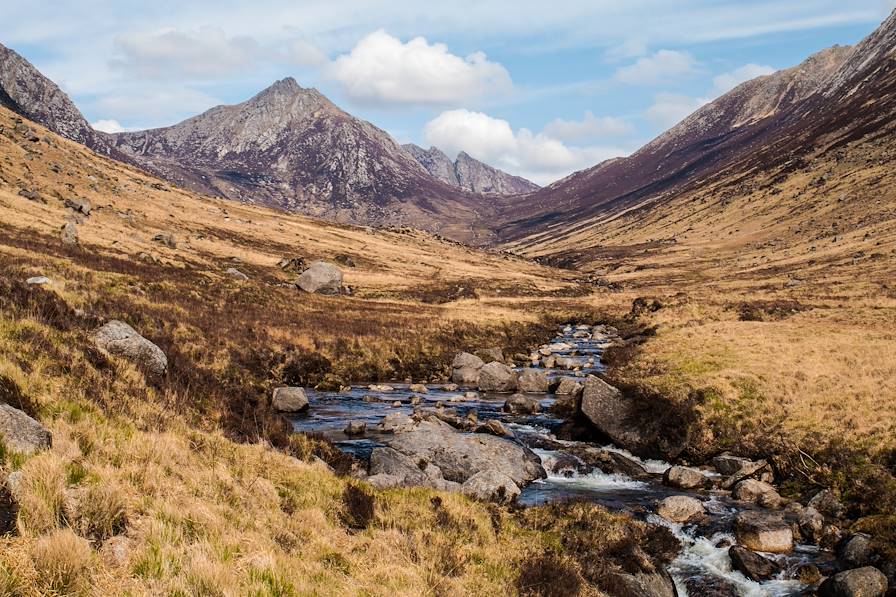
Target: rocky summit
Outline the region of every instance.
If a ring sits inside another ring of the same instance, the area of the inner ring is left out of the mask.
[[[413,144],[407,144],[403,146],[433,177],[455,187],[476,193],[507,195],[523,194],[537,190],[539,186],[523,178],[511,175],[490,166],[472,157],[465,152],[460,152],[454,162],[443,152],[434,146],[427,150]]]

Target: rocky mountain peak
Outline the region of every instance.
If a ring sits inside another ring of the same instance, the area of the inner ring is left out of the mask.
[[[428,151],[412,143],[403,146],[432,176],[448,184],[471,192],[507,195],[528,193],[538,189],[538,185],[520,177],[514,176],[490,166],[474,158],[465,152],[460,152],[454,162],[438,148],[432,146]]]

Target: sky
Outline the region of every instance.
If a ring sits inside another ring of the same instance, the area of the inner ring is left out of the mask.
[[[701,106],[748,79],[796,65],[816,51],[837,44],[854,44],[872,32],[896,6],[896,0],[563,0],[456,0],[449,2],[382,0],[156,0],[152,2],[125,0],[38,1],[0,0],[0,42],[18,51],[67,92],[93,125],[110,132],[172,125],[216,105],[243,102],[277,80],[291,75],[304,87],[316,87],[342,108],[386,130],[399,142],[438,147],[453,157],[460,151],[543,185],[608,158],[627,155]]]

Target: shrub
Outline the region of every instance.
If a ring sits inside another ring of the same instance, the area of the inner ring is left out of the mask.
[[[92,551],[87,541],[77,536],[69,529],[61,529],[39,539],[33,548],[32,556],[39,583],[46,593],[61,596],[86,594],[90,585],[89,579]]]
[[[580,595],[582,587],[582,579],[574,563],[568,559],[554,553],[548,552],[534,555],[524,560],[520,566],[520,573],[517,579],[517,588],[521,596],[542,597],[563,597]]]
[[[127,507],[123,492],[117,487],[106,484],[89,486],[83,493],[79,502],[77,526],[82,534],[94,540],[101,541],[122,533],[127,525]]]
[[[375,498],[373,494],[362,488],[354,485],[347,485],[342,495],[342,509],[340,516],[342,521],[348,528],[359,530],[366,529],[374,519],[375,515]]]

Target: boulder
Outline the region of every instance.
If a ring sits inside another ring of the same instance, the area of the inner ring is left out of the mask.
[[[733,568],[753,580],[759,582],[770,579],[781,570],[780,566],[774,561],[739,545],[734,545],[729,548],[729,555]]]
[[[754,551],[773,553],[788,553],[792,551],[794,545],[792,529],[781,517],[762,512],[746,511],[739,514],[735,521],[735,533],[738,543]]]
[[[521,492],[519,488],[511,478],[500,472],[488,470],[484,470],[469,478],[461,485],[461,491],[469,497],[483,501],[494,502],[504,504],[512,503],[517,499]]]
[[[388,475],[398,478],[402,486],[423,486],[429,484],[429,476],[422,470],[407,456],[387,447],[378,447],[371,452],[369,473],[371,476]]]
[[[362,421],[349,421],[344,430],[344,434],[352,436],[364,435],[366,431],[366,422]]]
[[[513,435],[498,419],[490,419],[477,426],[475,430],[476,433],[486,433],[501,437],[508,437]]]
[[[392,392],[395,390],[392,386],[377,384],[373,384],[367,387],[371,392],[386,393]]]
[[[482,359],[484,363],[499,362],[504,363],[504,357],[501,348],[494,347],[492,348],[483,348],[473,351],[475,355]]]
[[[818,567],[813,564],[806,563],[797,565],[791,572],[791,577],[805,585],[813,585],[819,582],[822,577]]]
[[[93,208],[91,203],[89,200],[80,198],[69,198],[64,201],[65,206],[75,212],[83,214],[85,216],[89,216]]]
[[[720,483],[720,487],[727,490],[733,488],[739,482],[762,472],[768,467],[768,463],[764,460],[754,462],[749,461],[735,472],[726,478]]]
[[[247,275],[235,268],[231,267],[226,270],[225,273],[228,276],[236,280],[245,281],[249,280],[249,277]]]
[[[334,265],[321,261],[315,261],[297,278],[296,285],[302,290],[306,292],[328,295],[334,295],[339,294],[343,280],[343,274],[341,270]]]
[[[426,385],[422,384],[411,384],[408,391],[420,394],[425,394],[429,391]]]
[[[700,500],[687,496],[678,495],[668,497],[660,501],[657,508],[657,514],[662,517],[673,522],[680,523],[685,523],[702,515],[705,510],[703,504]]]
[[[503,409],[506,412],[516,415],[524,414],[527,415],[541,412],[541,406],[540,402],[537,398],[520,394],[514,394],[506,400]]]
[[[286,412],[290,413],[306,411],[309,407],[309,402],[303,388],[299,387],[279,387],[274,389],[271,404],[273,409],[279,412]]]
[[[804,538],[814,543],[818,544],[821,540],[823,534],[824,524],[824,516],[813,507],[807,507],[800,512],[798,516],[798,525],[801,533]]]
[[[63,244],[72,246],[79,244],[79,238],[77,226],[75,223],[70,221],[64,224],[61,229],[61,240]]]
[[[693,489],[705,487],[708,483],[707,477],[699,470],[687,467],[679,466],[672,466],[663,473],[663,483],[666,485],[683,489]]]
[[[850,568],[857,568],[873,564],[874,552],[871,537],[863,533],[859,533],[851,536],[843,542],[838,551],[839,558]]]
[[[51,283],[50,279],[44,276],[37,276],[35,277],[31,277],[26,280],[26,284],[31,285],[35,285],[39,286],[46,285]]]
[[[382,433],[396,433],[408,430],[412,428],[414,424],[410,417],[401,413],[388,413],[377,427],[377,429]]]
[[[737,484],[734,488],[733,497],[738,500],[747,502],[756,503],[768,508],[779,508],[783,500],[774,487],[767,483],[753,479],[745,479]]]
[[[678,597],[678,592],[675,586],[674,581],[667,571],[662,566],[654,565],[655,572],[622,573],[614,572],[608,575],[614,589],[612,595],[620,597]],[[700,594],[692,591],[691,595]]]
[[[402,486],[402,478],[392,475],[384,474],[380,474],[367,477],[366,480],[369,484],[378,489],[390,489],[400,487]]]
[[[526,368],[518,375],[518,391],[532,393],[547,393],[549,386],[549,381],[545,373],[542,371],[530,368]]]
[[[636,449],[644,445],[645,439],[636,426],[630,423],[631,415],[629,402],[625,399],[619,390],[598,378],[591,378],[585,381],[580,408],[583,415],[600,431],[612,439],[617,445],[629,449]]]
[[[160,376],[164,375],[167,369],[167,357],[159,347],[142,336],[126,323],[116,320],[112,320],[92,332],[91,336],[94,343],[102,352],[130,360],[152,374]]]
[[[37,421],[22,411],[7,404],[0,404],[0,438],[6,447],[16,452],[27,454],[31,454],[51,447],[52,441],[51,433]]]
[[[430,463],[440,468],[446,480],[462,483],[479,472],[488,470],[502,473],[511,478],[519,488],[532,481],[546,476],[540,460],[531,450],[510,440],[487,434],[471,434],[458,432],[448,424],[437,420],[423,420],[412,427],[382,441],[417,462]]]
[[[485,363],[480,358],[472,354],[465,352],[461,352],[456,355],[452,363],[452,381],[456,384],[466,387],[476,386],[479,381],[480,372]]]
[[[820,597],[882,597],[887,593],[888,581],[885,575],[876,568],[868,566],[845,571],[828,578],[820,585],[818,593]]]
[[[516,390],[517,386],[517,375],[515,371],[508,366],[496,361],[483,365],[479,373],[478,387],[480,391],[497,392],[512,392]]]
[[[555,392],[558,395],[568,395],[576,397],[581,395],[584,389],[582,384],[570,378],[563,378],[560,382]]]
[[[169,248],[173,249],[177,249],[177,243],[175,239],[171,234],[165,233],[157,233],[152,239],[153,241],[164,245]]]
[[[809,500],[808,505],[814,508],[824,515],[834,518],[840,518],[843,514],[845,508],[831,490],[827,489],[823,489]]]
[[[753,462],[747,459],[725,453],[713,458],[713,465],[720,474],[726,476],[734,475],[746,466],[753,464]]]

